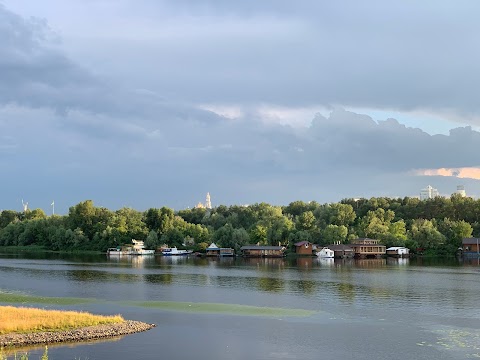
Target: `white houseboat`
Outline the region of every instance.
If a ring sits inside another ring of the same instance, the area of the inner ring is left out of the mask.
[[[402,258],[405,257],[409,257],[409,249],[405,247],[390,247],[386,249],[386,252],[387,256],[398,257]]]
[[[177,256],[188,255],[192,253],[194,251],[190,250],[178,249],[175,247],[171,248],[165,248],[162,250],[162,254],[165,256]]]
[[[149,250],[145,249],[144,242],[139,240],[132,239],[132,245],[130,245],[130,244],[115,248],[109,248],[107,251],[107,255],[150,255],[154,254],[155,250]]]

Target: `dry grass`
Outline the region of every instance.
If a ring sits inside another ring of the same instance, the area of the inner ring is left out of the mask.
[[[23,333],[45,331],[61,331],[76,328],[105,324],[113,324],[120,323],[125,321],[122,316],[118,315],[114,316],[103,316],[82,312],[69,311],[47,310],[32,308],[21,308],[10,306],[0,306],[0,335],[10,333]]]

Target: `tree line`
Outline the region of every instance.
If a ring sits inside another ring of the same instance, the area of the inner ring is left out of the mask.
[[[295,201],[286,206],[276,206],[265,203],[260,203],[247,206],[221,206],[211,209],[195,208],[175,211],[167,207],[151,208],[143,212],[128,208],[113,211],[103,207],[96,207],[90,199],[69,208],[68,214],[63,216],[56,215],[48,216],[40,209],[19,212],[4,209],[0,214],[0,246],[22,246],[37,245],[49,250],[84,251],[104,251],[108,248],[131,243],[131,238],[144,240],[147,248],[155,248],[163,244],[203,251],[212,241],[220,246],[233,248],[238,251],[242,245],[251,244],[276,245],[280,244],[292,249],[295,242],[308,241],[321,245],[336,243],[348,243],[356,238],[366,237],[380,240],[385,246],[405,246],[416,252],[441,255],[454,254],[464,237],[480,237],[480,200],[454,194],[450,198],[438,197],[426,201],[408,197],[396,198],[345,199],[337,203],[321,204],[314,202]]]

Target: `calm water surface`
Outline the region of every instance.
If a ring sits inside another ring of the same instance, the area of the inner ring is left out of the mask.
[[[210,259],[179,257],[130,257],[111,259],[104,256],[28,255],[0,254],[0,292],[12,292],[34,296],[87,298],[94,301],[85,304],[64,306],[52,305],[36,305],[41,307],[81,310],[102,314],[122,314],[124,318],[154,323],[158,326],[150,331],[107,341],[49,347],[50,360],[67,359],[315,359],[467,359],[480,357],[480,265],[478,259],[466,261],[434,261],[399,259],[379,259],[351,261],[334,261],[312,258],[292,259]],[[312,310],[310,316],[257,316],[210,313],[190,313],[131,305],[129,301],[155,302],[162,301],[252,305],[250,306]],[[39,358],[43,349],[29,349],[31,359]]]

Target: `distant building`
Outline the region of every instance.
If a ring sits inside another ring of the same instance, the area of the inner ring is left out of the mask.
[[[209,192],[207,192],[206,197],[206,199],[205,204],[204,204],[200,202],[195,206],[195,208],[210,209],[212,209],[211,200],[211,198]]]
[[[205,207],[205,205],[200,202],[193,208],[197,208],[198,209],[199,208],[204,209]]]
[[[438,196],[439,196],[439,194],[438,190],[429,185],[426,188],[421,190],[420,195],[420,200],[423,200],[432,199]]]
[[[386,248],[384,245],[380,244],[380,240],[373,239],[367,238],[359,238],[353,240],[349,245],[353,250],[355,254],[354,256],[359,258],[376,257],[380,257],[386,254]]]
[[[206,199],[205,208],[208,209],[212,209],[211,200],[209,192],[208,191],[206,195]]]
[[[300,255],[312,255],[313,248],[312,246],[313,244],[307,241],[302,241],[294,244],[296,253]]]
[[[465,186],[463,185],[458,185],[457,187],[456,194],[460,195],[462,197],[466,197],[466,195]]]

